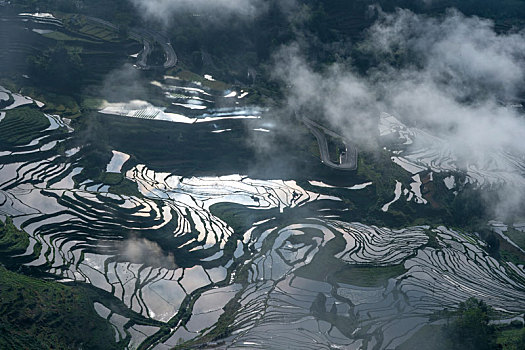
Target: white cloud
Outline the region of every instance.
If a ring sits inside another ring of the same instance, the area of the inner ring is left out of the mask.
[[[387,57],[396,54],[409,56],[417,67],[418,73],[424,72],[434,82],[446,86],[457,98],[486,97],[482,94],[490,94],[497,97],[507,98],[515,95],[525,75],[525,42],[523,33],[497,34],[494,30],[492,21],[475,17],[467,17],[451,9],[443,19],[433,19],[418,15],[406,10],[399,10],[393,14],[383,15],[382,19],[371,28],[368,39],[364,46],[380,57]]]
[[[373,129],[377,127],[377,117],[380,111],[373,87],[364,79],[336,64],[330,67],[325,72],[316,72],[301,55],[298,46],[291,46],[282,49],[276,56],[276,62],[275,77],[282,80],[289,86],[288,107],[295,111],[317,114],[316,116],[323,115],[335,127],[360,144],[367,144],[371,141],[370,134]]]
[[[380,65],[363,77],[346,66],[335,64],[321,72],[308,64],[297,47],[284,48],[277,56],[276,75],[290,87],[288,102],[290,108],[324,115],[334,127],[359,143],[361,147],[366,147],[377,134],[377,120],[381,111],[391,113],[409,125],[416,126],[442,138],[458,160],[458,166],[498,167],[501,163],[512,166],[514,172],[524,174],[524,165],[494,159],[494,155],[504,157],[510,154],[516,159],[525,159],[525,118],[517,109],[507,107],[504,103],[519,98],[525,90],[522,84],[525,77],[525,36],[523,32],[496,34],[492,21],[475,17],[467,17],[456,11],[449,11],[443,18],[431,18],[415,14],[407,10],[399,10],[391,14],[383,14],[376,24],[369,30],[367,39],[360,44],[361,49],[376,57]],[[514,204],[522,200],[514,195],[520,192],[511,188]]]
[[[368,41],[369,48],[380,54],[390,54],[394,50],[403,51],[404,56],[417,58],[414,63],[399,69],[383,69],[376,73],[371,82],[376,90],[380,90],[385,104],[392,112],[409,122],[424,126],[452,141],[456,153],[465,157],[482,157],[487,150],[501,149],[510,152],[525,153],[525,143],[521,142],[525,136],[525,122],[516,110],[502,105],[501,101],[512,100],[520,95],[525,74],[525,36],[521,33],[496,35],[491,21],[474,17],[466,17],[456,11],[450,11],[444,19],[433,19],[419,16],[405,10],[399,10],[394,14],[388,15],[371,29]]]
[[[234,14],[242,16],[251,17],[255,16],[267,6],[265,0],[130,0],[138,9],[146,17],[168,22],[175,13],[188,11],[198,13],[205,13],[213,16],[222,18],[226,16]]]

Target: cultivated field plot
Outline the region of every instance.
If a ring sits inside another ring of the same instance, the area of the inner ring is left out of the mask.
[[[99,315],[113,325],[116,342],[122,341],[131,349],[143,344],[154,345],[154,349],[166,349],[183,344],[189,348],[205,343],[231,348],[334,348],[396,348],[423,326],[432,323],[437,312],[473,296],[495,307],[502,319],[525,313],[525,268],[511,263],[501,264],[486,254],[476,236],[442,227],[416,226],[396,229],[343,221],[332,208],[344,206],[344,198],[326,193],[331,186],[318,181],[305,188],[295,180],[267,179],[235,173],[213,176],[183,176],[173,171],[160,171],[149,165],[136,162],[132,152],[115,149],[109,150],[103,163],[93,165],[103,170],[101,176],[89,178],[85,163],[90,156],[88,146],[75,143],[78,135],[62,117],[43,114],[33,101],[25,98],[25,106],[13,106],[18,95],[5,91],[14,101],[1,112],[0,130],[18,131],[0,134],[0,216],[3,221],[9,216],[17,227],[29,232],[31,242],[25,251],[9,258],[66,284],[74,281],[90,284],[100,292],[100,298],[93,306]],[[204,90],[171,84],[160,84],[167,97],[176,101],[194,99],[211,110],[216,106]],[[349,188],[349,194],[367,190],[370,182]],[[196,119],[192,108],[178,107],[189,110],[183,117]],[[201,121],[213,124],[216,117]],[[413,198],[420,196],[414,185]]]

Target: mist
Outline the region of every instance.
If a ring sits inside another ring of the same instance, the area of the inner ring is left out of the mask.
[[[377,128],[377,122],[381,107],[374,88],[366,78],[360,76],[347,67],[341,64],[334,64],[320,72],[315,70],[301,53],[300,45],[292,45],[281,49],[275,56],[276,66],[274,73],[275,78],[281,80],[286,84],[287,94],[286,108],[301,115],[305,114],[309,117],[324,117],[332,127],[343,133],[353,141],[363,147],[372,145],[376,137],[371,137]]]
[[[128,101],[136,99],[143,99],[147,94],[146,86],[148,85],[148,81],[143,77],[142,72],[134,67],[130,64],[126,64],[108,73],[105,77],[101,87],[101,94],[107,101],[116,102]]]
[[[118,246],[119,252],[119,258],[135,263],[142,264],[149,266],[156,266],[171,269],[177,268],[177,267],[173,253],[164,251],[158,243],[151,241],[147,239],[135,236],[131,236],[130,238],[125,240]]]
[[[252,19],[260,14],[265,12],[268,8],[270,1],[266,0],[146,0],[130,0],[133,4],[146,19],[153,19],[165,23],[169,23],[172,17],[178,13],[183,12],[191,13],[194,15],[205,15],[219,20],[223,20],[234,15],[240,18]],[[279,2],[279,6],[285,10],[290,10],[295,5],[295,0],[285,0]]]
[[[457,168],[463,170],[474,167],[491,171],[512,173],[514,181],[502,189],[501,200],[494,208],[499,215],[507,212],[523,200],[523,169],[507,159],[508,156],[522,158],[525,153],[525,121],[520,110],[512,107],[523,95],[522,83],[525,75],[525,36],[524,32],[495,33],[493,21],[476,17],[467,17],[455,10],[449,10],[442,18],[432,18],[399,9],[395,13],[387,14],[380,11],[379,19],[368,31],[364,40],[353,46],[379,63],[363,74],[357,73],[357,68],[350,62],[336,63],[319,70],[307,61],[299,45],[284,46],[275,56],[275,77],[286,86],[287,94],[286,108],[324,118],[330,126],[356,143],[360,149],[377,149],[379,114],[386,111],[410,127],[417,127],[440,139],[455,159]],[[427,146],[416,139],[407,151],[420,149]]]

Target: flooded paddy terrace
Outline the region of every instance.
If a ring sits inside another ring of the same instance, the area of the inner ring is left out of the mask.
[[[77,282],[88,283],[100,291],[101,298],[94,306],[99,315],[114,325],[116,341],[125,340],[129,348],[145,347],[165,350],[184,343],[191,348],[200,343],[219,348],[392,349],[406,340],[421,327],[434,321],[435,313],[474,296],[497,308],[502,318],[522,315],[525,310],[525,269],[510,263],[501,264],[486,254],[476,236],[441,227],[418,226],[395,229],[344,221],[341,213],[348,209],[342,196],[334,195],[333,186],[313,179],[280,179],[217,170],[214,175],[213,163],[206,163],[207,155],[184,154],[184,148],[176,157],[185,158],[185,168],[166,170],[151,165],[130,146],[109,150],[98,166],[106,176],[118,177],[120,182],[101,181],[101,177],[88,178],[85,160],[89,156],[89,147],[74,142],[78,135],[62,117],[40,113],[42,122],[36,123],[30,139],[12,143],[0,142],[0,217],[11,216],[16,225],[29,233],[32,241],[26,252],[17,258],[29,268],[66,283]],[[226,92],[218,97],[203,89],[168,77],[157,85],[174,107],[135,106],[126,101],[106,104],[100,112],[129,117],[144,115],[173,122],[175,138],[178,125],[187,124],[211,137],[226,137],[236,127],[258,129],[244,119],[265,120],[260,109],[237,106],[235,102],[243,93]],[[21,97],[2,89],[8,95],[17,97],[1,111],[0,129],[10,126],[23,130],[27,121],[10,117],[9,111],[24,107],[14,105]],[[346,185],[347,195],[366,190],[370,183]],[[37,243],[43,247],[36,257],[26,261]],[[201,171],[191,174],[203,162],[211,167],[205,174]],[[133,184],[134,190],[123,191],[119,185],[124,181]],[[217,107],[217,101],[232,99],[226,107]],[[165,160],[175,156],[166,153]],[[28,105],[34,102],[24,97]]]

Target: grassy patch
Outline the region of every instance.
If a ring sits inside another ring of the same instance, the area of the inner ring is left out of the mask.
[[[233,88],[226,83],[217,80],[213,81],[206,79],[202,76],[187,70],[183,70],[177,71],[176,70],[171,73],[176,75],[175,76],[183,80],[197,82],[201,83],[201,84],[214,90],[221,91],[227,90]]]
[[[100,181],[105,184],[111,186],[119,184],[123,179],[124,178],[122,174],[118,173],[111,173],[103,172],[100,177]]]
[[[89,24],[86,24],[78,30],[79,32],[93,37],[99,39],[107,41],[113,41],[118,40],[118,35],[116,32],[108,30],[103,27],[93,25]]]
[[[102,106],[103,102],[103,100],[102,99],[92,98],[87,98],[82,101],[81,105],[83,109],[97,110]]]
[[[0,265],[0,348],[5,349],[70,349],[74,348],[97,349],[115,349],[120,347],[114,341],[114,333],[110,325],[96,314],[91,296],[81,289],[71,287],[52,281],[45,281],[9,271]]]
[[[334,274],[336,281],[353,285],[365,287],[374,287],[384,285],[388,280],[388,279],[396,277],[406,272],[406,270],[402,264],[389,266],[361,266],[349,265],[341,269]]]
[[[392,200],[394,196],[395,181],[397,180],[405,184],[412,182],[409,173],[396,164],[391,161],[389,152],[381,151],[380,153],[376,154],[364,152],[360,152],[358,162],[358,166],[357,175],[375,184],[378,203],[378,207]]]
[[[43,114],[43,113],[34,108],[28,107],[23,107],[10,110],[8,110],[4,119],[0,123],[0,144],[8,147],[23,145],[28,143],[39,135],[40,132],[50,126],[50,122]]]
[[[66,117],[72,119],[76,118],[80,116],[80,109],[76,102],[71,99],[66,99],[58,100],[57,98],[56,102],[46,103],[45,108],[46,112],[58,112],[62,117]]]
[[[53,31],[53,32],[42,34],[45,37],[58,41],[79,41],[83,42],[96,44],[98,42],[87,40],[88,39],[79,38],[71,36],[59,31]]]
[[[7,217],[4,224],[1,220],[0,223],[0,263],[11,269],[15,269],[19,267],[23,264],[31,261],[37,258],[40,254],[42,247],[40,243],[36,243],[31,254],[14,257],[17,255],[24,254],[26,251],[30,243],[28,234],[24,231],[18,229],[13,223],[10,217]]]
[[[437,239],[437,234],[431,230],[424,230],[425,234],[429,237],[429,239],[426,245],[427,247],[431,247],[436,249],[440,249],[441,247]]]
[[[66,117],[72,119],[80,116],[80,109],[74,97],[48,91],[45,86],[40,86],[33,85],[34,81],[30,80],[12,80],[7,78],[0,81],[0,85],[8,86],[11,91],[19,91],[23,95],[30,96],[35,100],[40,101],[44,104],[43,111],[50,114],[59,114],[63,117]]]
[[[327,243],[314,257],[311,263],[298,269],[295,274],[300,277],[321,281],[328,281],[348,284],[365,287],[375,287],[385,285],[390,278],[396,277],[406,272],[403,264],[390,266],[373,266],[351,265],[346,263],[334,257],[345,245],[344,240],[341,236],[337,236]],[[290,241],[294,241],[295,237],[291,237]]]
[[[134,182],[124,177],[122,174],[104,173],[103,178],[103,183],[109,185],[110,185],[109,192],[114,194],[131,196],[140,197],[142,196],[138,189],[137,183]]]
[[[505,235],[521,248],[525,250],[525,232],[522,232],[513,228],[514,227],[509,226],[507,232],[505,232]]]
[[[517,265],[521,264],[525,264],[525,259],[522,254],[518,254],[515,252],[507,250],[501,250],[499,251],[501,258],[502,262],[503,261],[511,262]]]
[[[17,229],[14,225],[10,217],[7,217],[5,224],[0,221],[0,251],[3,256],[8,254],[13,255],[20,254],[24,253],[26,249],[29,244],[29,239],[27,233]]]
[[[140,197],[142,196],[138,189],[138,187],[136,183],[124,177],[124,175],[120,173],[112,173],[102,172],[96,180],[95,182],[99,182],[105,185],[109,185],[109,192],[114,194],[131,196]]]
[[[229,336],[233,330],[230,325],[234,323],[237,310],[239,310],[241,306],[238,301],[234,299],[229,302],[224,308],[224,312],[219,318],[217,323],[214,328],[203,336],[199,338],[185,342],[179,340],[181,343],[175,346],[174,349],[194,349],[200,346],[201,344],[214,341],[218,344],[223,344],[224,342],[219,341]]]
[[[506,329],[502,331],[498,334],[497,343],[501,345],[502,349],[509,350],[520,350],[524,349],[525,345],[525,328],[509,328],[511,329]]]

